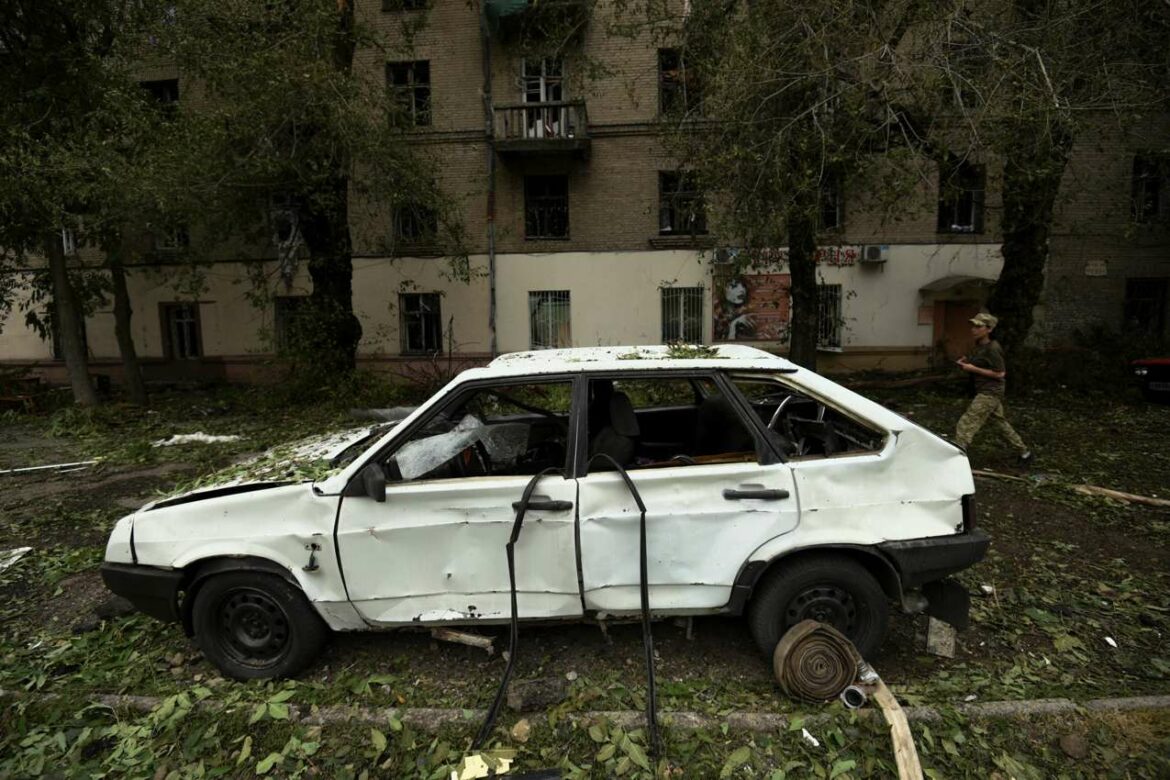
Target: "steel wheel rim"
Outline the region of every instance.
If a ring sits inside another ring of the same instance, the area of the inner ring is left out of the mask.
[[[217,643],[226,655],[241,665],[257,668],[272,666],[281,660],[289,650],[292,631],[288,616],[282,607],[266,592],[255,588],[242,587],[233,589],[222,596],[216,609],[217,625]]]
[[[785,630],[806,619],[811,619],[831,626],[850,638],[855,638],[862,625],[863,617],[859,612],[856,600],[847,590],[835,585],[820,584],[806,588],[794,597],[787,606],[784,617]]]

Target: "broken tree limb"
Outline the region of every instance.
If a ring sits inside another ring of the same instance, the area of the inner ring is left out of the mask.
[[[28,473],[49,470],[75,469],[81,467],[87,467],[98,463],[98,460],[91,460],[76,462],[26,467],[11,469],[0,470],[0,475]]]
[[[1102,496],[1126,503],[1135,503],[1150,506],[1165,508],[1170,508],[1170,500],[1133,494],[1092,485],[1084,484],[1070,486],[1074,492],[1085,495]]]
[[[896,763],[900,780],[922,780],[923,773],[906,715],[894,696],[883,681],[879,678],[874,688],[872,697],[878,704],[890,728]]]
[[[494,652],[494,638],[450,629],[436,628],[430,632],[433,639],[462,644],[483,649],[491,656]]]
[[[979,469],[973,469],[972,474],[976,476],[999,479],[1003,480],[1021,482],[1028,482],[1029,480],[1023,477],[985,470]]]

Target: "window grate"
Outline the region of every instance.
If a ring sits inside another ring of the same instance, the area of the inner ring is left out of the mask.
[[[564,239],[569,237],[568,185],[566,176],[529,176],[525,177],[525,239]]]
[[[841,348],[842,344],[841,335],[843,319],[842,314],[842,285],[818,285],[818,330],[817,345],[819,349],[836,350]]]
[[[192,360],[202,356],[200,332],[200,324],[197,304],[189,303],[171,303],[162,305],[167,357],[173,360]]]
[[[673,287],[661,289],[662,343],[677,343],[698,344],[703,343],[703,287]]]
[[[530,338],[531,348],[535,350],[570,347],[572,344],[571,329],[570,291],[529,291]]]
[[[443,352],[440,298],[439,293],[411,293],[399,295],[400,315],[401,350],[403,354],[433,354]]]

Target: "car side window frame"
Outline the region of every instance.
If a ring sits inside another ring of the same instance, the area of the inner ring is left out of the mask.
[[[579,416],[577,409],[581,377],[575,374],[558,373],[495,377],[473,380],[461,385],[445,399],[437,404],[424,415],[413,421],[403,431],[373,453],[367,454],[347,484],[343,495],[348,493],[352,483],[361,479],[361,472],[372,463],[382,463],[411,441],[416,434],[434,421],[437,417],[466,402],[474,394],[485,389],[504,387],[520,384],[545,384],[566,383],[570,385],[570,403],[567,422],[566,458],[564,468],[567,479],[574,472],[576,463],[576,440],[579,436],[575,421]],[[404,481],[390,479],[387,474],[387,485],[404,485],[436,482],[441,480]]]

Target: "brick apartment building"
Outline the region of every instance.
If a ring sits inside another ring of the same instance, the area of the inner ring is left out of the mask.
[[[354,305],[364,329],[358,357],[363,364],[393,367],[452,349],[458,359],[482,360],[497,352],[554,346],[739,341],[783,352],[788,306],[784,268],[729,278],[719,260],[727,255],[707,233],[700,196],[661,145],[661,113],[682,96],[685,66],[677,52],[643,40],[607,37],[603,23],[589,24],[562,59],[524,60],[506,45],[506,17],[491,35],[492,137],[485,131],[483,49],[478,11],[460,0],[430,0],[429,23],[417,37],[411,60],[387,62],[372,50],[359,53],[357,66],[381,77],[415,114],[413,140],[441,159],[441,187],[459,203],[470,245],[471,280],[455,280],[427,240],[433,215],[419,209],[384,215],[375,206],[354,222]],[[940,200],[937,181],[924,181],[895,222],[867,212],[865,195],[848,181],[826,202],[820,267],[822,370],[919,367],[966,350],[967,318],[980,309],[1000,269],[999,202],[994,166],[971,164],[961,172],[962,192]],[[1045,291],[1034,334],[1037,343],[1059,345],[1076,329],[1098,324],[1115,331],[1128,327],[1165,337],[1170,273],[1170,168],[1166,164],[1170,125],[1162,121],[1124,137],[1108,132],[1079,142],[1065,178]],[[190,375],[243,379],[264,373],[288,316],[311,285],[303,261],[276,273],[271,306],[257,307],[248,300],[244,262],[214,259],[196,300],[174,289],[166,273],[145,269],[130,276],[135,341],[149,376]],[[35,364],[51,376],[64,376],[52,346],[25,327],[16,309],[0,331],[0,355],[5,363]],[[86,321],[86,342],[97,371],[118,373],[112,311],[98,311]],[[405,15],[419,13],[426,0],[388,0],[365,21],[392,33]],[[161,99],[182,99],[188,85],[163,69],[143,83]],[[494,161],[495,239],[488,243],[489,161]],[[610,74],[598,79],[585,77],[582,56],[607,63]],[[162,238],[159,250],[182,252]]]

